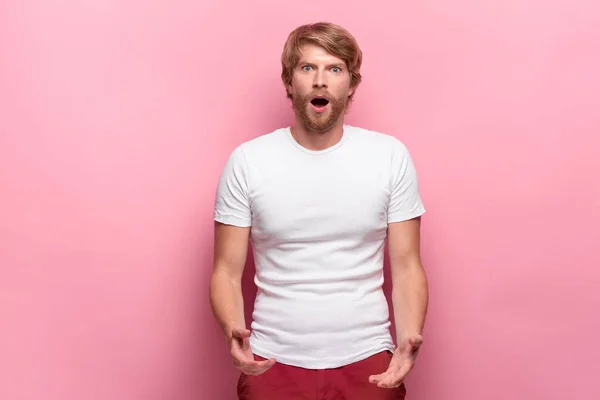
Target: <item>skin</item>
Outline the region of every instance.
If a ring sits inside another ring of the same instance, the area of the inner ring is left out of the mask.
[[[292,101],[295,114],[295,121],[291,127],[292,134],[299,144],[311,150],[322,150],[332,146],[341,140],[343,132],[344,117],[350,95],[357,89],[350,87],[351,77],[344,61],[330,54],[323,48],[312,45],[306,45],[301,48],[299,61],[294,71],[291,84],[287,88],[293,97]],[[317,113],[313,109],[309,101],[317,94],[324,94],[330,101],[325,112]]]
[[[391,388],[400,386],[409,372],[413,369],[420,348],[423,342],[422,333],[426,316],[428,303],[428,284],[420,253],[420,229],[421,217],[388,225],[388,247],[392,279],[392,299],[398,345],[394,353],[388,369],[383,373],[369,377],[370,382],[384,388]]]
[[[383,388],[399,387],[414,366],[419,349],[423,342],[422,332],[427,310],[428,294],[427,280],[420,256],[420,217],[411,220],[388,224],[388,248],[393,282],[392,299],[398,345],[387,370],[369,377],[369,382]],[[291,128],[292,134],[301,146],[314,150],[322,150],[334,145],[341,140],[343,132],[343,121],[349,97],[357,89],[350,87],[350,75],[343,61],[317,46],[307,45],[302,48],[300,60],[294,72],[291,84],[288,89],[293,96],[292,102],[295,114],[295,121]],[[276,364],[276,359],[256,361],[249,344],[250,331],[246,327],[241,281],[247,255],[250,228],[235,227],[215,222],[214,237],[214,261],[209,287],[209,296],[213,313],[224,333],[234,365],[246,375],[260,375]],[[316,93],[323,94],[331,100],[327,108],[323,113],[316,113],[309,103]]]
[[[237,227],[215,222],[214,233],[214,255],[213,268],[209,285],[209,297],[213,313],[224,333],[234,365],[244,373],[248,375],[259,375],[274,365],[275,359],[255,361],[249,342],[250,331],[246,327],[241,281],[247,255],[250,228]]]

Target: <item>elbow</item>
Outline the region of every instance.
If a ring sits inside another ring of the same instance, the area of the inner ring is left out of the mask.
[[[399,287],[401,288],[407,285],[413,287],[419,287],[427,290],[428,282],[426,273],[423,265],[420,260],[416,259],[414,260],[404,260],[391,263],[391,271],[393,288]]]
[[[211,273],[209,280],[209,284],[208,291],[211,302],[220,296],[221,293],[233,290],[241,289],[241,274],[231,271],[231,269],[216,266]]]

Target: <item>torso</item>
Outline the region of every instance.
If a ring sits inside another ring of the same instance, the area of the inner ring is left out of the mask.
[[[263,357],[276,357],[280,362],[314,368],[338,366],[357,361],[382,350],[393,350],[387,301],[382,291],[383,275],[383,251],[387,228],[386,212],[390,196],[391,173],[389,153],[393,142],[391,137],[346,126],[343,141],[325,151],[310,151],[298,146],[286,128],[247,144],[245,150],[248,164],[249,190],[252,212],[251,238],[256,266],[256,282],[258,289],[253,318],[251,344],[254,351]]]

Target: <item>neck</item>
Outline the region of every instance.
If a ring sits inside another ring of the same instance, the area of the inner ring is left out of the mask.
[[[343,120],[341,119],[335,123],[333,127],[326,131],[322,132],[315,132],[308,130],[297,118],[296,120],[290,129],[293,137],[300,145],[310,150],[318,151],[326,149],[335,145],[342,139],[343,133]]]

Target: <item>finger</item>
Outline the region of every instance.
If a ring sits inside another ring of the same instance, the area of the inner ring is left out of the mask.
[[[403,353],[407,355],[413,355],[418,352],[419,349],[423,342],[419,337],[412,337],[407,340],[407,345],[403,347],[402,352]]]
[[[241,339],[241,347],[243,351],[246,351],[250,349],[250,342],[248,338],[245,338]]]
[[[409,339],[409,343],[414,347],[418,347],[422,345],[423,341],[423,340],[422,336],[414,336]]]
[[[251,357],[249,357],[242,353],[242,356],[236,355],[236,357],[242,366],[248,369],[253,369],[268,368],[272,366],[276,363],[276,359],[272,358],[265,360],[256,360]]]
[[[233,329],[232,331],[232,335],[233,337],[238,339],[242,339],[250,337],[250,330],[243,328],[241,329]]]
[[[232,331],[232,338],[235,340],[231,340],[230,346],[232,350],[236,346],[240,347],[244,350],[248,350],[250,347],[249,339],[248,339],[250,335],[250,331],[246,329],[236,329]]]
[[[240,339],[234,338],[230,343],[230,351],[233,355],[233,353],[243,354],[245,350],[244,340],[248,340],[246,339]]]
[[[403,382],[403,378],[389,376],[384,379],[378,382],[377,381],[377,386],[383,388],[394,388],[399,386]]]
[[[410,355],[413,357],[415,357],[418,353],[420,349],[420,344],[416,346],[413,346],[410,352]]]
[[[411,368],[405,365],[399,371],[392,373],[388,374],[388,375],[385,379],[381,380],[378,384],[379,387],[394,388],[400,386],[406,377]]]
[[[271,358],[266,360],[255,361],[253,362],[256,367],[261,368],[269,368],[275,364],[276,360],[275,358]]]
[[[369,382],[375,384],[376,384],[384,380],[389,376],[389,372],[385,372],[380,374],[375,375],[371,375],[369,378]]]
[[[248,365],[243,368],[247,371],[246,373],[250,375],[259,375],[265,372],[272,367],[277,361],[273,358],[267,360],[261,361],[254,361]]]
[[[422,341],[423,340],[423,336],[418,334],[417,334],[410,336],[410,339],[418,341]]]
[[[382,381],[377,384],[378,387],[386,389],[390,389],[399,387],[402,383],[402,381]]]

